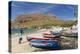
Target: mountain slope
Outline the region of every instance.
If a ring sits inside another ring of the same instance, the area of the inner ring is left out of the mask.
[[[37,27],[45,27],[54,25],[54,26],[58,25],[58,26],[62,24],[64,21],[59,20],[56,16],[52,16],[51,14],[44,14],[40,13],[36,13],[34,14],[30,14],[20,15],[16,17],[16,18],[12,23],[12,27],[23,28]]]

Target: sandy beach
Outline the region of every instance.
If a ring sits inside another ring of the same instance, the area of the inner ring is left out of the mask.
[[[11,42],[12,46],[12,53],[21,53],[32,52],[43,51],[47,51],[47,49],[43,49],[32,47],[29,45],[29,43],[26,38],[27,35],[33,36],[42,37],[42,34],[41,33],[50,31],[48,30],[44,30],[46,31],[41,32],[43,31],[35,32],[37,33],[25,34],[23,35],[23,39],[22,44],[20,44],[18,43],[19,37],[20,36],[12,37],[12,44]],[[72,40],[69,38],[63,37],[62,35],[61,43],[62,43],[61,47],[63,47],[60,49],[68,49],[72,48],[73,49],[78,47],[77,44],[77,40],[74,39],[76,38],[72,38]]]
[[[20,44],[18,43],[19,39],[19,36],[13,37],[12,38],[11,42],[12,41],[11,45],[12,43],[12,53],[20,53],[25,52],[23,53],[28,52],[33,52],[37,50],[39,50],[40,52],[41,49],[35,48],[30,46],[28,40],[27,42],[26,36],[29,36],[27,35],[31,36],[42,37],[41,33],[43,32],[40,31],[38,32],[29,34],[25,34],[23,35],[23,39],[22,44]],[[45,32],[47,31],[42,31]],[[43,50],[44,49],[42,49],[42,50]]]

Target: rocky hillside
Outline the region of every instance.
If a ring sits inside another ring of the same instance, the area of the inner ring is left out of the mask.
[[[35,14],[29,14],[21,15],[17,16],[15,20],[13,21],[12,22],[12,27],[24,28],[37,27],[45,27],[55,25],[59,25],[63,23],[63,21],[59,20],[60,19],[55,16],[50,15],[52,14],[45,14],[37,13]]]

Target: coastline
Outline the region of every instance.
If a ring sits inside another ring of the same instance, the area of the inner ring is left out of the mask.
[[[12,37],[11,41],[12,41],[11,45],[12,43],[12,53],[21,53],[25,52],[23,53],[30,52],[43,51],[47,51],[47,49],[43,49],[32,47],[30,46],[28,40],[27,42],[26,36],[29,36],[27,35],[31,36],[42,37],[41,33],[42,34],[44,32],[49,32],[51,29],[47,30],[40,30],[35,32],[29,33],[24,33],[22,37],[23,37],[23,39],[22,44],[20,44],[18,43],[19,39],[19,36],[16,35],[15,37]],[[78,44],[77,40],[72,39],[74,38],[68,38],[67,36],[67,38],[64,36],[63,35],[61,40],[63,41],[61,41],[63,50],[64,49],[67,49],[68,48],[69,50],[71,46],[74,50],[75,49],[79,47],[77,45]],[[69,40],[68,41],[68,39],[69,39]],[[71,39],[73,40],[70,40]],[[76,44],[76,47],[75,45]],[[64,46],[65,46],[65,47],[64,48]],[[66,46],[67,46],[68,47],[66,47]],[[49,50],[48,49],[48,51],[49,51]]]
[[[27,35],[33,34],[37,33],[36,37],[38,34],[40,36],[38,33],[46,32],[47,30],[44,31],[40,31],[29,33],[24,33],[22,37],[23,38],[22,43],[23,44],[20,44],[18,43],[19,39],[19,34],[17,34],[17,33],[13,35],[11,40],[12,48],[12,53],[19,53],[22,52],[20,53],[25,52],[31,52],[35,50],[40,50],[40,49],[29,46],[29,44],[26,38]],[[15,35],[17,36],[14,36]]]

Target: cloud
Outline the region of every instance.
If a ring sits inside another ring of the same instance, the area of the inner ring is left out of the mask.
[[[37,7],[33,10],[28,13],[38,13],[36,12],[40,13],[43,12],[41,13],[48,12],[50,8],[54,7],[56,6],[51,5],[49,6],[45,6],[47,7],[41,6],[42,7]]]

